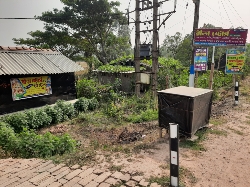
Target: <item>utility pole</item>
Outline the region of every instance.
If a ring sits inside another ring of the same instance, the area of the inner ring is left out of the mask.
[[[209,85],[209,89],[212,89],[213,87],[213,82],[214,68],[215,63],[214,62],[215,48],[215,46],[213,46],[212,60],[211,67],[210,78]]]
[[[196,47],[194,45],[195,29],[199,28],[198,27],[199,19],[199,14],[200,0],[193,0],[193,2],[195,5],[194,19],[193,28],[193,41],[192,46],[193,44],[192,56],[190,70],[189,83],[189,87],[194,87],[195,70],[194,69],[194,57],[196,49]]]
[[[135,68],[136,81],[135,88],[135,92],[138,97],[140,94],[140,84],[141,80],[140,75],[140,0],[136,0],[135,12],[135,16],[136,20],[135,21],[135,52],[134,56]]]
[[[159,5],[158,0],[153,0],[153,37],[152,54],[152,85],[153,97],[156,101],[157,94],[158,80],[157,81],[158,65],[158,29],[157,25],[158,17],[158,7]]]

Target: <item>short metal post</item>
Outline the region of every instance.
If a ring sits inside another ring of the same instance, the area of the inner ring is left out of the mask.
[[[238,102],[239,98],[239,84],[237,80],[235,83],[235,105],[238,105],[239,101]]]
[[[170,186],[173,187],[179,187],[179,128],[178,124],[170,123]]]

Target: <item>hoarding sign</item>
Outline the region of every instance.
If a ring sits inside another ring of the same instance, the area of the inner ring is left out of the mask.
[[[245,61],[246,57],[245,56],[245,48],[239,48],[235,49],[228,49],[227,51],[226,62],[226,66],[225,73],[230,74],[241,74],[243,72],[243,68]]]
[[[245,46],[247,37],[248,30],[246,29],[195,29],[194,38],[194,45],[213,46]]]
[[[35,97],[43,96],[52,94],[51,83],[51,77],[49,76],[41,76],[39,77],[33,77],[17,78],[13,78],[10,80],[12,92],[12,95],[13,101],[30,98]]]
[[[194,55],[195,71],[206,71],[207,69],[208,53],[208,49],[206,48],[196,48],[195,55]]]

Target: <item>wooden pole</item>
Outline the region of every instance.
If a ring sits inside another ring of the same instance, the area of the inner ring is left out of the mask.
[[[195,86],[193,87],[198,87],[198,78],[199,74],[197,70],[195,73]]]

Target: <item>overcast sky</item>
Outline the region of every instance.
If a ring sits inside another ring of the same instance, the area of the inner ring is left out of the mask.
[[[250,42],[250,13],[249,9],[250,5],[250,0],[201,0],[199,26],[201,26],[205,23],[209,23],[219,27],[227,28],[241,26],[249,30],[248,38],[247,41]],[[55,9],[56,8],[61,9],[64,5],[58,0],[0,0],[0,18],[18,18],[20,17],[31,18],[37,15],[41,15],[42,12]],[[192,31],[193,23],[194,6],[192,0],[177,0],[177,7],[176,12],[166,21],[165,28],[161,27],[159,34],[161,44],[166,34],[173,35],[177,32],[181,32],[184,36]],[[0,46],[15,46],[12,39],[15,38],[28,38],[28,32],[38,30],[43,30],[43,22],[36,20],[6,20],[0,19]],[[130,11],[134,9],[135,0],[120,0],[121,4],[120,9],[125,12],[125,9],[129,7]],[[173,10],[174,4],[174,0],[170,0],[169,2],[165,2],[159,10],[162,13]],[[149,42],[152,36],[150,33],[142,33],[141,42]],[[152,12],[149,11],[142,13],[142,20],[150,19]],[[132,43],[134,43],[134,25],[131,23],[130,28],[132,29],[131,38]],[[152,26],[152,23],[145,26],[143,24],[141,29]],[[130,18],[134,17],[134,13],[132,13]],[[163,20],[164,16],[160,19]],[[187,2],[188,4],[186,9]]]

